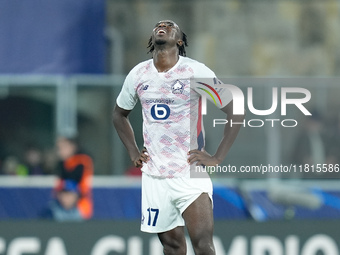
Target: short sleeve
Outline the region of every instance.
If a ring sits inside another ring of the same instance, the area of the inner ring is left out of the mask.
[[[134,75],[132,71],[127,75],[127,76],[124,82],[121,90],[120,93],[117,98],[116,102],[119,107],[124,109],[127,110],[132,110],[136,104],[138,100],[138,97],[135,88],[134,83],[135,85],[134,79]]]
[[[214,72],[203,64],[200,63],[195,70],[195,74],[194,78],[191,82],[191,86],[197,93],[206,98],[213,103],[219,108],[222,108],[229,104],[232,100],[232,95],[229,89],[223,87],[223,83],[217,78]]]
[[[194,77],[197,78],[215,78],[216,76],[214,72],[212,70],[202,63],[196,62],[196,64],[194,70]]]

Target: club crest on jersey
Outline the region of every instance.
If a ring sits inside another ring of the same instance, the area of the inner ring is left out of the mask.
[[[171,87],[173,95],[174,94],[182,94],[184,89],[184,85],[185,87],[184,83],[180,82],[182,81],[177,80]]]
[[[144,223],[145,217],[143,213],[142,215],[141,222],[142,226]]]

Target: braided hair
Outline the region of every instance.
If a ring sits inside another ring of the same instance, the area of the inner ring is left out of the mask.
[[[178,46],[179,51],[179,55],[184,57],[186,56],[186,52],[185,47],[189,45],[188,44],[187,35],[183,32],[181,30],[183,44],[180,46]],[[147,48],[149,48],[149,51],[146,53],[151,53],[153,52],[155,48],[152,42],[152,35],[149,40]]]

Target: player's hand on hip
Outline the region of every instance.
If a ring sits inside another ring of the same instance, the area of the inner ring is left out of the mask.
[[[143,163],[147,163],[150,158],[146,149],[147,148],[143,148],[139,155],[138,156],[134,161],[134,165],[137,167],[142,167],[143,165]]]
[[[189,158],[188,157],[188,162],[190,165],[196,162],[197,165],[214,166],[215,166],[220,163],[219,162],[216,158],[205,151],[204,150],[202,151],[195,149],[197,150],[192,150],[188,152]]]

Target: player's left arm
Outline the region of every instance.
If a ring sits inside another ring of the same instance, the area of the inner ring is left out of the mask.
[[[189,151],[188,154],[189,155],[188,162],[192,164],[197,161],[197,165],[214,166],[218,165],[224,160],[236,138],[239,132],[241,125],[225,125],[223,137],[220,143],[216,152],[213,156],[206,152],[207,151],[193,150]],[[226,123],[235,122],[233,123],[239,122],[243,122],[245,115],[233,115],[233,100],[224,107],[221,110],[227,114],[227,118],[228,122]]]

